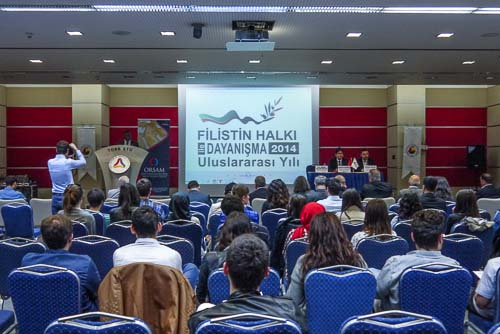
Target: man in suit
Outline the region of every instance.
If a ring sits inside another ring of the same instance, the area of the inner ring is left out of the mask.
[[[328,167],[329,172],[336,172],[338,168],[338,166],[348,166],[348,161],[344,156],[343,148],[339,147],[336,150],[335,157],[331,159],[330,158],[329,165],[329,169]]]
[[[388,183],[381,181],[381,174],[378,169],[374,169],[369,171],[369,183],[364,185],[361,192],[361,199],[370,198],[385,198],[393,196],[393,191],[392,186]]]
[[[434,193],[436,189],[438,181],[437,177],[431,176],[426,176],[423,181],[423,193],[420,198],[423,209],[436,209],[441,210],[446,212],[446,201],[440,198],[436,197]]]
[[[399,195],[400,199],[405,193],[412,192],[416,192],[419,197],[423,194],[420,184],[420,179],[418,175],[411,175],[408,181],[408,188],[405,189],[401,189]]]
[[[254,180],[255,187],[254,191],[250,193],[250,206],[252,203],[254,201],[252,200],[256,198],[267,199],[267,195],[266,180],[264,176],[256,176]]]
[[[123,145],[134,146],[138,147],[139,146],[137,141],[132,140],[131,132],[130,130],[126,130],[124,133],[124,138],[116,145]]]
[[[482,173],[480,177],[480,183],[481,187],[476,193],[476,197],[477,199],[484,198],[498,198],[500,197],[500,193],[498,189],[493,185],[493,178],[490,174],[486,173]]]
[[[319,175],[315,177],[314,182],[315,186],[315,190],[310,190],[305,194],[307,203],[311,202],[315,202],[321,200],[326,199],[328,195],[327,190],[327,185],[326,187],[327,180],[326,176],[323,175]]]
[[[360,156],[357,160],[359,167],[354,171],[359,172],[363,172],[364,170],[364,166],[369,165],[375,165],[374,159],[370,158],[368,149],[365,148],[361,150],[361,152]]]
[[[208,194],[205,194],[200,191],[200,187],[199,183],[195,180],[191,180],[193,181],[189,181],[187,186],[188,190],[188,194],[187,194],[190,200],[190,202],[199,202],[204,203],[210,206],[212,205],[212,202]]]

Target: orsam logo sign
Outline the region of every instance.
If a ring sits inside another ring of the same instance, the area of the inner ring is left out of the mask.
[[[130,160],[125,156],[121,155],[117,155],[111,159],[108,165],[109,168],[112,173],[119,174],[125,173],[130,167]]]

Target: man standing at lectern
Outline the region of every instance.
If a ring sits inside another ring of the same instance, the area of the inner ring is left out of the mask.
[[[329,166],[328,168],[329,172],[337,172],[338,167],[341,166],[348,166],[348,162],[346,158],[344,158],[344,153],[342,148],[338,147],[336,150],[335,157],[331,158],[329,162]]]
[[[60,210],[62,210],[63,194],[68,185],[74,184],[72,170],[86,166],[86,160],[81,152],[74,143],[69,143],[61,139],[56,146],[56,154],[55,158],[48,160],[48,167],[52,184],[52,213],[55,214]],[[76,159],[69,158],[75,154],[76,154]]]

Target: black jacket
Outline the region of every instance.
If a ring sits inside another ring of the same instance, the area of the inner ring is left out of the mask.
[[[285,244],[288,234],[291,230],[300,226],[300,219],[296,219],[292,217],[288,217],[288,218],[279,224],[276,229],[275,236],[274,247],[272,251],[270,262],[271,267],[279,272],[280,276],[282,276],[285,268],[285,260],[283,254]]]
[[[369,198],[381,198],[392,197],[393,195],[393,191],[392,187],[389,183],[378,181],[373,181],[375,182],[371,182],[364,185],[361,192],[361,197],[362,199]]]
[[[359,166],[358,169],[354,170],[357,172],[363,172],[364,166],[363,161],[361,157],[359,157],[356,159]],[[372,158],[368,158],[367,161],[367,165],[375,165],[375,163],[373,159]]]
[[[500,193],[498,189],[493,185],[492,184],[488,184],[483,187],[476,192],[476,197],[477,199],[484,198],[498,198],[500,197]]]
[[[423,209],[435,209],[442,210],[446,212],[446,201],[440,198],[437,198],[434,193],[424,193],[420,198]]]
[[[254,313],[282,318],[294,321],[298,323],[302,329],[302,333],[307,334],[307,328],[305,313],[295,304],[291,298],[287,297],[262,296],[257,292],[250,293],[234,292],[227,301],[210,308],[192,314],[189,320],[189,329],[191,334],[195,333],[197,326],[205,320],[245,313]]]
[[[267,197],[267,188],[263,187],[262,187],[255,190],[249,194],[250,204],[252,203],[253,199],[257,198],[266,199]]]
[[[329,161],[328,170],[329,172],[333,172],[337,170],[338,168],[338,162],[336,157],[334,157]],[[348,161],[345,157],[344,159],[343,157],[341,166],[348,166]]]
[[[312,202],[316,202],[316,201],[324,199],[328,197],[327,190],[325,189],[321,189],[319,190],[311,190],[307,192],[306,193],[305,195],[307,203]]]

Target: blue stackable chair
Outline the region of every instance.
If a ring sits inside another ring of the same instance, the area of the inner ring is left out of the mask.
[[[340,334],[428,334],[447,334],[447,331],[443,324],[437,319],[429,316],[413,313],[401,311],[388,311],[367,315],[352,317],[343,324]]]
[[[175,221],[171,221],[164,224],[161,231],[158,235],[165,235],[174,236],[190,240],[193,245],[194,249],[194,263],[198,267],[201,263],[201,253],[203,234],[201,226],[197,224],[190,221],[177,220]]]
[[[493,226],[487,229],[482,231],[471,231],[465,222],[461,221],[461,222],[455,224],[451,227],[450,234],[457,233],[466,234],[474,236],[482,240],[484,247],[483,258],[482,264],[485,264],[487,260],[490,256],[493,250],[493,243],[495,232]]]
[[[51,323],[46,329],[44,334],[127,334],[151,334],[151,331],[146,323],[138,318],[128,317],[120,315],[101,312],[91,312],[82,314],[74,315],[67,317],[61,318]],[[106,319],[105,321],[96,321],[95,319],[100,317]]]
[[[32,209],[28,204],[18,203],[11,203],[1,207],[1,212],[2,218],[4,222],[5,228],[5,235],[12,238],[16,237],[32,239],[40,235],[40,229],[34,227],[33,213]]]
[[[456,203],[455,202],[451,202],[447,201],[446,207],[446,211],[447,215],[451,215],[452,214],[454,209],[456,205]]]
[[[400,207],[401,206],[397,203],[390,205],[388,209],[389,211],[394,213],[399,214]]]
[[[74,239],[70,248],[70,252],[78,254],[87,255],[92,258],[99,272],[101,278],[102,280],[113,267],[113,257],[114,251],[120,247],[119,243],[112,239],[106,237],[93,235],[76,238]]]
[[[491,216],[489,212],[485,210],[480,209],[479,212],[479,213],[481,217],[482,218],[489,221],[490,219],[491,221]]]
[[[125,220],[110,224],[107,228],[105,232],[105,236],[114,240],[118,242],[121,247],[136,242],[136,236],[131,233],[130,227],[132,222],[129,220]]]
[[[193,212],[198,212],[202,214],[205,218],[205,221],[208,221],[208,216],[210,211],[210,207],[208,204],[200,202],[194,201],[192,202],[190,202],[190,211]]]
[[[263,213],[262,214],[262,225],[266,227],[268,230],[270,238],[270,249],[273,249],[275,234],[276,229],[278,225],[279,220],[288,216],[287,210],[278,208],[279,209],[274,209],[268,210]]]
[[[500,323],[497,323],[496,325],[491,328],[488,332],[488,334],[500,334]]]
[[[356,248],[363,257],[369,268],[381,269],[389,258],[396,255],[403,255],[407,253],[409,248],[407,241],[400,237],[391,235],[381,234],[383,235],[376,235],[361,239],[356,246]]]
[[[461,266],[467,269],[471,272],[480,269],[483,260],[484,248],[483,242],[478,238],[471,235],[459,233],[455,233],[444,236],[441,253],[446,256],[457,260]]]
[[[15,330],[16,329],[14,312],[9,310],[0,310],[0,333],[5,334],[9,333]]]
[[[119,206],[117,201],[105,201],[102,206],[101,208],[101,212],[104,213],[109,214],[111,210],[118,207]]]
[[[181,255],[183,265],[189,263],[194,263],[194,247],[192,242],[187,239],[169,235],[159,235],[158,238],[159,243],[175,250]]]
[[[495,299],[496,300],[493,320],[486,319],[478,315],[473,312],[469,312],[468,315],[467,327],[473,327],[477,328],[476,332],[481,331],[485,333],[489,331],[489,330],[493,331],[493,327],[496,327],[496,334],[498,333],[498,326],[493,326],[496,324],[500,324],[500,303],[498,302],[500,299],[500,270],[498,270],[496,274]]]
[[[230,290],[229,281],[227,277],[224,273],[222,269],[218,269],[213,272],[209,275],[208,282],[208,287],[210,303],[214,304],[218,304],[229,298],[230,294]],[[274,269],[270,269],[268,277],[267,275],[262,282],[260,287],[260,291],[265,295],[274,296],[279,296],[281,292],[280,279],[279,275]]]
[[[372,311],[376,290],[376,280],[373,274],[369,271],[365,269],[349,266],[343,266],[342,265],[312,270],[306,275],[304,283],[306,300],[307,315],[309,330],[309,334],[338,333],[344,321],[353,316],[368,314]]]
[[[73,231],[73,237],[76,238],[86,236],[89,234],[87,227],[82,223],[77,221],[72,221]]]
[[[210,236],[211,240],[211,245],[210,249],[213,250],[215,246],[216,242],[217,233],[221,224],[221,215],[219,214],[215,214],[211,216],[210,217],[208,223],[208,232]]]
[[[91,212],[94,218],[96,226],[96,234],[102,236],[104,236],[104,217],[102,213],[98,212]]]
[[[239,314],[206,320],[199,324],[196,329],[195,334],[222,334],[224,333],[231,334],[301,334],[302,332],[298,324],[293,321],[281,318],[278,318],[265,315],[248,313]]]
[[[24,267],[14,270],[9,276],[9,281],[12,299],[18,323],[19,334],[43,334],[46,327],[53,321],[61,317],[72,315],[80,313],[80,281],[77,275],[72,271],[59,267],[44,265],[34,265],[32,266]]]
[[[290,242],[287,246],[285,253],[286,271],[285,277],[287,282],[290,282],[290,279],[298,259],[305,254],[309,244],[307,241],[307,238],[300,238]]]
[[[349,221],[345,221],[341,222],[342,225],[346,233],[349,240],[351,240],[354,234],[363,230],[364,224],[365,223],[361,220],[347,220]]]
[[[415,243],[414,242],[411,238],[411,221],[413,220],[401,220],[394,225],[393,229],[397,236],[401,237],[407,241],[409,247],[409,251],[412,251],[416,249]]]
[[[409,268],[403,272],[400,278],[399,287],[400,309],[405,311],[430,315],[440,320],[443,324],[449,333],[464,333],[464,318],[472,282],[472,277],[468,270],[461,267],[439,263],[430,263]]]
[[[205,216],[201,213],[199,212],[191,212],[191,215],[194,217],[198,218],[199,221],[202,228],[203,233],[204,237],[208,232],[207,231],[207,224]]]

